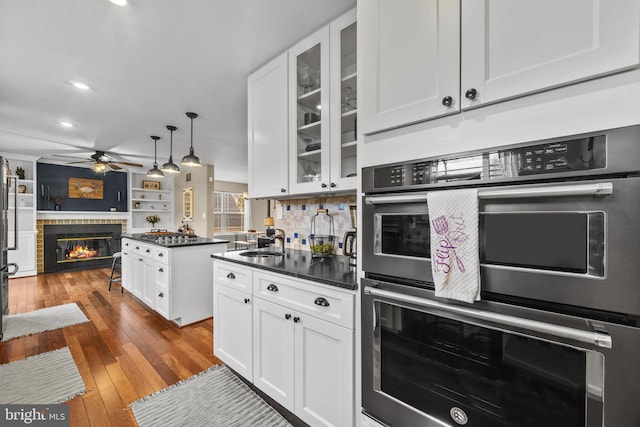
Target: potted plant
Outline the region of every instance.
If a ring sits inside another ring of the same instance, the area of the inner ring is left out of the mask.
[[[65,199],[65,197],[63,196],[58,196],[51,194],[49,196],[49,200],[51,200],[54,204],[54,209],[58,211],[61,210],[61,204]]]
[[[15,171],[19,179],[25,179],[25,171],[22,167],[18,166]]]
[[[156,223],[157,223],[161,220],[160,219],[158,215],[150,215],[146,217],[146,221],[152,224],[152,227],[154,227]]]

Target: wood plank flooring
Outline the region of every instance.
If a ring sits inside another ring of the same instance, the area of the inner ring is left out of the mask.
[[[128,405],[138,399],[200,372],[220,362],[212,353],[213,323],[210,319],[180,328],[164,319],[127,292],[121,293],[119,284],[115,284],[109,293],[108,284],[110,269],[95,269],[70,273],[45,274],[26,278],[11,279],[9,285],[9,311],[13,314],[74,302],[79,306],[91,321],[0,343],[0,363],[5,363],[66,346],[70,349],[85,384],[86,393],[70,401],[70,426],[137,426]]]

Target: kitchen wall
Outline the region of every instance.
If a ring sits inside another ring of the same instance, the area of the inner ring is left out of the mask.
[[[112,207],[121,212],[127,211],[128,190],[126,172],[111,171],[105,174],[96,174],[91,168],[52,164],[37,162],[37,183],[36,187],[37,205],[37,210],[54,210],[54,204],[48,196],[56,196],[65,198],[61,204],[63,211],[99,211],[108,212]],[[101,181],[103,195],[101,199],[85,198],[69,198],[69,178],[76,178]]]
[[[185,223],[195,230],[196,235],[206,237],[213,237],[213,226],[210,212],[214,212],[213,211],[214,165],[204,165],[203,166],[191,168],[183,167],[180,173],[174,179],[174,223],[178,226],[182,223],[183,215],[183,190],[187,188],[193,188],[193,221]]]
[[[337,238],[335,248],[336,253],[342,254],[342,248],[338,246],[342,244],[345,232],[352,230],[349,205],[356,205],[356,195],[349,196],[337,196],[282,200],[273,202],[271,208],[271,215],[275,220],[275,228],[284,229],[286,237],[292,239],[287,247],[309,250],[309,244],[308,240],[312,219],[318,208],[326,208],[333,219],[335,234]],[[295,232],[299,235],[298,248],[294,240]],[[316,220],[318,225],[323,218],[319,216]],[[306,244],[302,245],[302,239],[306,239]],[[262,230],[266,227],[262,226],[257,229]],[[281,210],[282,216],[278,215]]]

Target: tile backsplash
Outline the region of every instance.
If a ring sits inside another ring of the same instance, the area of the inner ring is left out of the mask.
[[[294,199],[275,201],[275,205],[271,207],[271,215],[275,220],[275,228],[283,229],[288,240],[286,247],[306,250],[310,250],[308,238],[310,233],[312,219],[317,209],[322,208],[328,209],[328,214],[333,218],[334,234],[336,236],[335,253],[342,254],[342,245],[345,232],[352,230],[350,211],[350,206],[356,206],[356,195],[342,196],[320,197],[304,199]],[[324,214],[320,214],[316,220],[317,234],[321,234],[321,228],[324,224],[328,224],[327,218],[321,218]],[[277,216],[281,209],[282,217]],[[296,242],[295,236],[297,232],[298,238]]]

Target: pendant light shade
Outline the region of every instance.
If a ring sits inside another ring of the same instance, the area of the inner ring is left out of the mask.
[[[162,171],[167,173],[176,174],[180,172],[180,168],[173,162],[172,155],[172,136],[174,131],[177,130],[177,127],[169,125],[168,124],[167,129],[171,132],[170,147],[170,156],[168,162],[162,165],[161,170]]]
[[[201,166],[199,158],[194,154],[193,143],[193,119],[198,117],[197,113],[190,112],[185,113],[191,120],[191,141],[190,150],[189,154],[183,157],[181,161],[182,165],[193,167],[197,167]]]
[[[151,136],[151,137],[154,141],[154,161],[153,168],[151,169],[147,172],[147,176],[155,178],[162,178],[165,176],[164,175],[162,171],[158,169],[157,160],[157,141],[162,138],[158,136]]]

